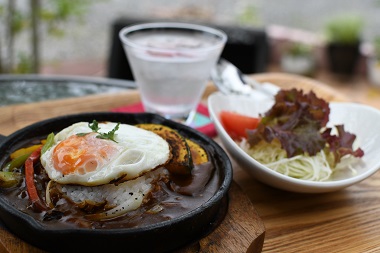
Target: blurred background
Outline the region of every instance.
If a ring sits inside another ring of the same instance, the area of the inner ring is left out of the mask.
[[[376,83],[374,72],[371,68],[379,69],[378,59],[380,54],[380,0],[327,0],[311,1],[289,0],[184,0],[179,1],[161,0],[76,0],[0,0],[0,73],[30,73],[118,77],[123,78],[119,73],[124,66],[120,62],[126,57],[120,49],[115,35],[121,26],[144,21],[171,20],[200,23],[225,29],[229,36],[229,51],[224,56],[237,65],[245,57],[236,49],[246,45],[246,50],[252,50],[251,58],[261,58],[253,63],[248,61],[239,67],[248,72],[280,71],[312,76],[322,70],[341,75],[361,75]],[[358,55],[344,57],[344,62],[355,61],[354,65],[341,69],[334,67],[329,55],[339,43],[356,48]]]

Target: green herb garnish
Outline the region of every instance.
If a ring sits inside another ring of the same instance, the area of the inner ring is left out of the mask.
[[[120,123],[116,123],[118,124],[113,128],[115,129],[113,129],[107,133],[99,133],[99,136],[98,134],[97,138],[104,139],[108,139],[113,141],[116,142],[114,138],[115,133],[119,128]]]
[[[115,137],[115,133],[119,128],[120,123],[116,123],[118,124],[110,131],[106,133],[102,133],[98,131],[101,129],[98,125],[98,122],[95,120],[93,120],[93,122],[88,124],[89,128],[94,132],[98,133],[99,134],[95,137],[97,138],[104,139],[108,139],[112,141],[117,142],[114,138]],[[77,136],[84,136],[88,134],[89,133],[78,133]]]
[[[100,129],[98,125],[98,122],[95,120],[93,120],[93,122],[88,124],[89,128],[92,129],[93,132],[98,132]]]

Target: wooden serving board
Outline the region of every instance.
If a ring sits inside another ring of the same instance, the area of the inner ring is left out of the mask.
[[[250,200],[237,184],[233,182],[229,194],[229,204],[227,213],[221,224],[210,234],[196,243],[188,246],[177,252],[219,252],[253,252],[251,253],[261,252],[263,247],[265,234],[265,227],[262,221]],[[114,108],[138,102],[140,98],[137,91],[132,90],[121,93],[111,94],[94,95],[78,98],[73,98],[40,102],[35,103],[15,105],[4,107],[0,107],[0,134],[7,136],[19,129],[35,122],[49,118],[63,115],[86,112],[105,111],[109,111]],[[0,252],[35,253],[40,253],[44,251],[28,244],[15,236],[2,227],[0,227]],[[204,95],[206,97],[216,89],[213,85],[209,85]]]

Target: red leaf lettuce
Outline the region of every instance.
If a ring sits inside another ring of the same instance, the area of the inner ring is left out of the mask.
[[[292,89],[290,90],[280,90],[275,97],[275,102],[271,109],[264,114],[257,128],[253,130],[247,130],[248,140],[251,147],[263,140],[269,143],[276,139],[280,142],[282,147],[286,152],[288,157],[292,157],[298,155],[307,153],[311,156],[315,155],[322,149],[327,148],[334,154],[335,162],[338,163],[343,155],[350,154],[359,157],[363,156],[364,152],[360,148],[354,151],[352,145],[356,137],[355,135],[345,131],[343,125],[336,126],[338,135],[331,135],[332,128],[325,128],[329,119],[330,109],[328,102],[317,97],[313,91],[305,94],[300,90]]]

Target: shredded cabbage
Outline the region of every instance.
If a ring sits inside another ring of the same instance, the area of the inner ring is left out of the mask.
[[[335,165],[334,164],[334,158],[332,153],[322,150],[314,156],[310,156],[306,154],[294,156],[295,157],[288,158],[285,150],[281,148],[281,145],[279,141],[275,140],[271,143],[263,141],[251,148],[245,138],[239,144],[241,148],[256,160],[271,169],[287,176],[300,179],[314,181],[327,181],[335,171],[350,169],[354,175],[356,172],[352,165],[356,161],[355,157],[348,155],[342,158],[341,162]]]

